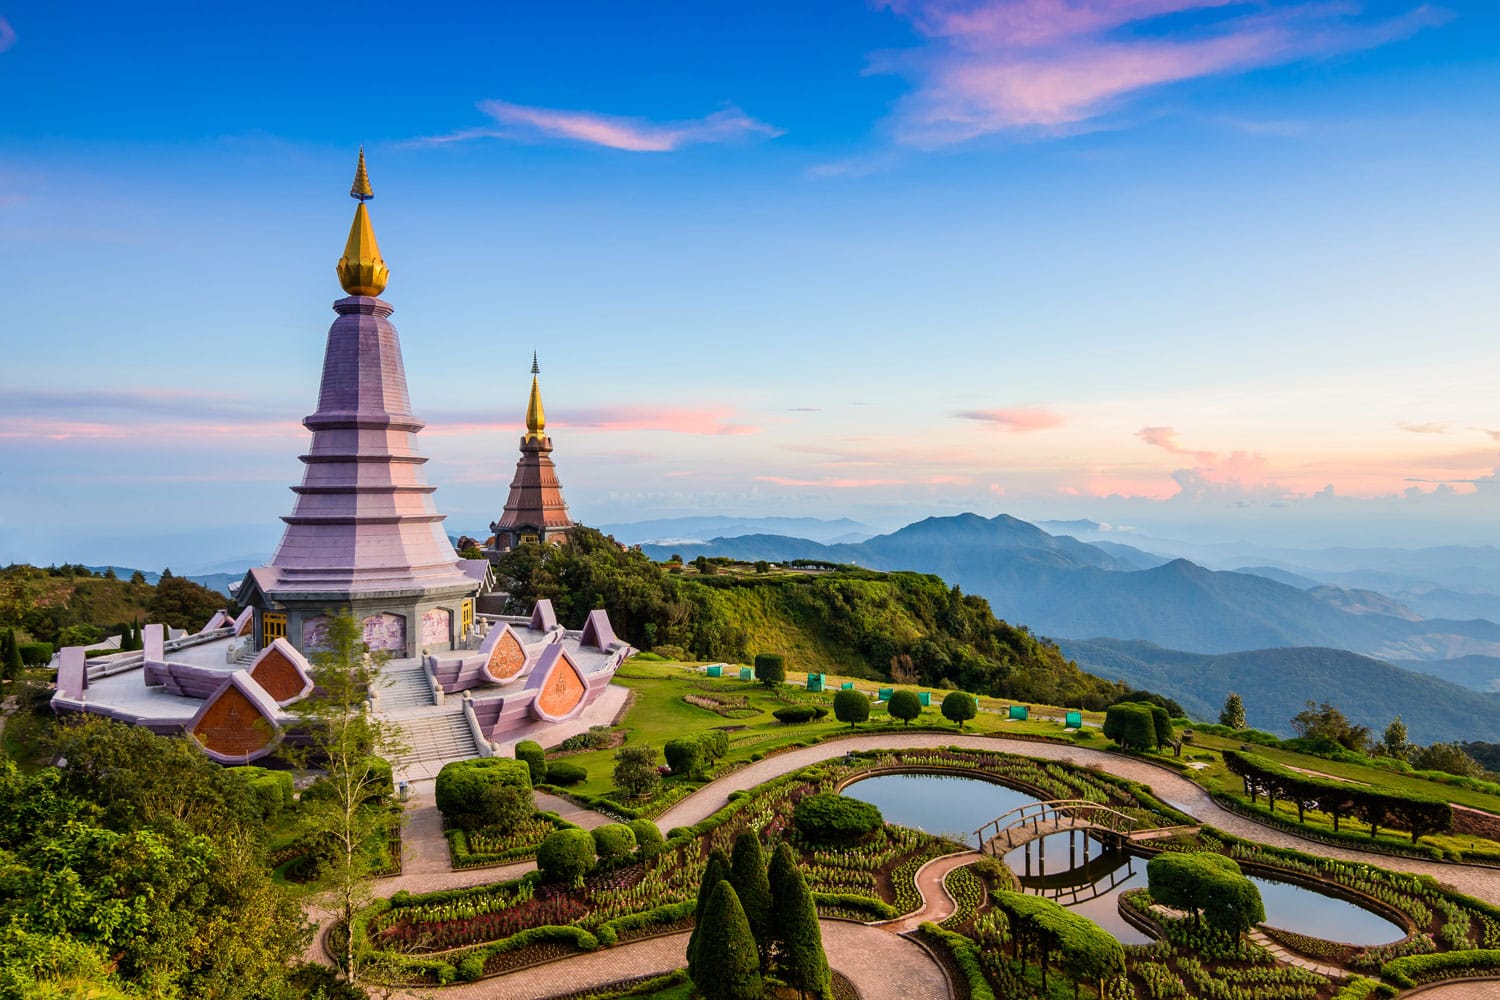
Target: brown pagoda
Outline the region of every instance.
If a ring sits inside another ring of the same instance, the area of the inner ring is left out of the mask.
[[[533,378],[526,418],[526,433],[520,441],[521,454],[502,514],[490,527],[494,534],[490,555],[500,555],[524,543],[561,544],[573,527],[550,454],[553,449],[550,438],[545,433],[545,417],[538,384],[539,367],[534,353],[532,369]]]

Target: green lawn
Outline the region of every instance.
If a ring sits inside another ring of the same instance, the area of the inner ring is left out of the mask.
[[[1253,753],[1284,765],[1334,776],[1346,780],[1428,796],[1490,812],[1500,814],[1500,795],[1472,790],[1374,766],[1331,760],[1276,748],[1253,745]],[[1239,740],[1202,733],[1194,733],[1195,746],[1216,750],[1236,749],[1242,744]]]
[[[824,694],[807,693],[804,688],[805,674],[789,671],[791,683],[772,693],[756,682],[737,680],[738,666],[726,667],[727,678],[708,678],[697,665],[631,660],[618,671],[615,680],[634,691],[634,701],[622,723],[629,744],[660,747],[674,737],[721,727],[740,727],[730,730],[731,747],[725,759],[731,766],[797,743],[813,743],[825,737],[848,732],[850,727],[833,719],[831,705],[840,684],[852,681],[857,689],[875,694],[882,686],[932,691],[932,704],[913,724],[959,731],[940,714],[939,706],[946,691],[913,685],[895,685],[830,674]],[[1031,705],[1033,718],[1023,722],[1008,721],[1002,714],[1014,701],[982,697],[979,716],[965,724],[964,733],[1026,733],[1065,737],[1061,723],[1035,718],[1041,714],[1062,716],[1066,709]],[[569,755],[566,759],[587,769],[589,778],[574,790],[593,795],[609,794],[613,789],[614,749]],[[744,695],[755,714],[736,719],[683,701],[689,694]],[[770,713],[792,703],[822,703],[831,711],[825,720],[796,725],[782,724]],[[903,724],[889,717],[883,704],[872,704],[870,721],[856,727],[860,734],[900,731]],[[1099,723],[1101,713],[1083,713],[1086,720]],[[687,779],[672,777],[665,780],[668,788]],[[1103,739],[1094,734],[1092,740],[1102,746]]]

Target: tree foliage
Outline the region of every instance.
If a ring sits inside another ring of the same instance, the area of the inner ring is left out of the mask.
[[[738,835],[733,846],[729,879],[735,890],[760,951],[762,970],[766,967],[772,931],[773,902],[766,861],[758,835],[752,830],[746,829]]]
[[[778,845],[771,862],[768,877],[772,893],[772,925],[778,950],[776,965],[781,978],[804,996],[809,992],[821,997],[830,987],[831,975],[823,945],[815,903],[796,858],[788,844],[784,841]]]
[[[869,697],[863,693],[856,690],[840,690],[834,695],[833,706],[834,714],[838,721],[849,723],[852,728],[859,723],[867,721],[870,715],[871,706]]]
[[[1294,716],[1291,721],[1292,727],[1299,737],[1307,741],[1314,750],[1328,750],[1338,746],[1360,753],[1367,752],[1370,742],[1370,730],[1366,727],[1353,724],[1340,710],[1327,702],[1320,704],[1308,699],[1305,709]]]
[[[804,796],[793,809],[793,822],[798,832],[813,842],[828,844],[846,844],[860,839],[880,828],[883,822],[879,809],[874,805],[833,792],[825,792]]]
[[[577,828],[564,828],[552,832],[544,839],[537,852],[537,864],[544,880],[572,885],[581,885],[584,877],[593,868],[596,858],[595,840],[589,831]]]
[[[1243,875],[1237,863],[1227,856],[1208,852],[1164,852],[1148,862],[1148,884],[1152,897],[1165,905],[1192,913],[1196,920],[1200,915],[1212,928],[1236,937],[1265,919],[1263,904],[1258,890],[1252,881]]]
[[[964,723],[977,715],[977,707],[973,696],[962,692],[955,691],[946,695],[941,705],[941,711],[944,717],[953,722],[962,730]]]
[[[1153,706],[1136,703],[1120,703],[1107,709],[1103,730],[1104,735],[1125,748],[1140,751],[1154,750],[1159,744],[1159,733]]]
[[[711,852],[706,863],[696,899],[694,924],[687,947],[688,969],[690,977],[696,982],[697,958],[705,924],[705,916],[711,894],[719,883],[728,879],[730,875],[730,860],[722,851],[717,849]]]
[[[900,720],[905,724],[920,716],[922,709],[922,705],[916,693],[909,690],[902,689],[894,692],[887,703],[887,711],[890,716]]]
[[[1430,770],[1468,777],[1478,777],[1483,774],[1484,768],[1458,744],[1450,743],[1436,743],[1416,750],[1411,756],[1412,765],[1420,770]]]
[[[1225,700],[1224,705],[1219,715],[1219,723],[1235,730],[1243,730],[1246,726],[1246,714],[1242,699],[1238,693],[1230,691]]]
[[[449,762],[439,771],[434,788],[436,804],[448,823],[461,829],[474,830],[483,827],[495,827],[501,832],[509,832],[534,812],[530,767],[526,760],[492,757]]]
[[[639,798],[648,795],[658,787],[661,781],[661,776],[657,769],[658,754],[655,748],[643,745],[639,746],[624,746],[618,749],[615,756],[616,764],[613,770],[613,780],[617,789],[628,797]]]
[[[704,913],[702,931],[698,937],[697,959],[690,972],[695,985],[705,1000],[759,1000],[763,990],[757,944],[744,910],[732,884],[721,880],[711,891]]]
[[[755,655],[754,664],[754,673],[756,680],[769,689],[773,688],[785,681],[785,668],[784,657],[779,654],[771,653],[760,653]]]

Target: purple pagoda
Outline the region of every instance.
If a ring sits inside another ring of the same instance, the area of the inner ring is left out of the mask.
[[[494,535],[489,557],[494,558],[524,543],[559,544],[565,542],[570,531],[574,528],[551,456],[553,445],[545,430],[546,422],[539,387],[539,365],[534,352],[531,369],[532,381],[526,417],[526,432],[520,440],[520,456],[501,517],[489,526]]]
[[[472,629],[475,597],[489,580],[486,560],[460,560],[448,538],[423,471],[415,435],[425,425],[412,414],[397,331],[389,320],[394,308],[380,297],[390,273],[380,254],[365,202],[373,197],[361,149],[351,196],[359,202],[337,273],[347,295],[332,304],[337,317],[328,332],[317,410],[302,422],[313,434],[308,452],[300,457],[306,468],[281,541],[269,565],[250,570],[239,591],[239,601],[254,608],[256,645],[262,649],[283,637],[300,651],[316,650],[332,613],[352,613],[362,620],[368,648],[404,657],[462,648]]]

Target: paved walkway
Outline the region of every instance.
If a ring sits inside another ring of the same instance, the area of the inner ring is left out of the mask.
[[[957,911],[957,904],[948,893],[944,881],[950,872],[978,860],[982,855],[972,851],[965,851],[936,858],[924,864],[917,872],[915,878],[916,887],[923,902],[919,909],[896,919],[872,925],[893,933],[899,934],[915,930],[923,923],[929,921],[939,923]]]
[[[391,995],[396,998],[438,997],[442,1000],[534,1000],[638,977],[668,972],[686,966],[687,931],[585,954],[476,983],[434,989],[401,991]],[[842,921],[820,921],[825,947],[831,966],[855,984],[864,1000],[944,1000],[951,996],[942,968],[917,944],[873,927]]]
[[[710,784],[668,810],[657,822],[664,829],[696,823],[727,803],[730,792],[750,789],[788,770],[844,755],[851,750],[918,749],[952,746],[967,749],[999,751],[1086,766],[1096,765],[1109,774],[1150,785],[1158,798],[1201,821],[1238,836],[1268,844],[1399,871],[1433,876],[1454,889],[1500,906],[1500,871],[1474,866],[1438,863],[1310,842],[1226,810],[1215,803],[1201,786],[1169,769],[1118,754],[1062,744],[958,734],[893,732],[835,740],[767,757]]]
[[[1339,966],[1326,963],[1321,963],[1283,947],[1258,928],[1253,928],[1246,935],[1249,940],[1263,948],[1281,962],[1320,974],[1331,979],[1339,980],[1351,976],[1349,970]]]
[[[1424,1000],[1500,1000],[1500,979],[1487,979],[1427,986],[1402,994],[1403,997],[1420,997]]]

